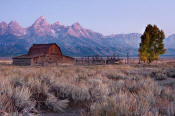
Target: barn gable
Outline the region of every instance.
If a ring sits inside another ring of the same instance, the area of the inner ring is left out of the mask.
[[[33,45],[29,50],[28,55],[31,56],[38,55],[51,54],[55,54],[63,56],[62,55],[61,49],[54,43],[50,43],[52,44],[33,44]]]

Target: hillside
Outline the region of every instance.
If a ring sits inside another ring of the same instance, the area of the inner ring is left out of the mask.
[[[17,21],[12,21],[8,24],[5,22],[1,22],[0,25],[0,57],[10,56],[14,56],[26,53],[30,46],[34,43],[56,43],[60,46],[62,51],[65,55],[74,56],[92,56],[96,55],[105,56],[110,56],[114,54],[119,54],[120,56],[124,56],[128,53],[132,56],[137,56],[138,46],[139,48],[140,38],[141,34],[137,33],[125,34],[119,34],[107,36],[105,36],[100,33],[95,32],[91,30],[83,28],[79,23],[76,23],[70,26],[66,26],[59,23],[60,22],[56,22],[53,24],[49,24],[43,16],[41,16],[35,21],[33,25],[27,28],[23,28],[23,27],[19,25]],[[170,35],[165,41],[167,52],[166,56],[175,56],[175,49],[174,45],[175,41],[175,35]]]

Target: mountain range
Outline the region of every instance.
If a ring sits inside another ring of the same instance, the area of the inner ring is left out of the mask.
[[[122,56],[126,56],[127,52],[131,56],[137,56],[138,54],[138,49],[140,41],[140,38],[141,34],[139,33],[121,34],[117,34],[106,36],[100,33],[87,29],[83,28],[79,23],[74,23],[74,24],[70,26],[66,26],[58,22],[56,22],[53,24],[49,24],[46,20],[44,16],[40,16],[30,27],[26,28],[22,28],[17,21],[12,21],[8,24],[5,22],[1,22],[0,25],[0,57],[10,57],[20,55],[26,53],[32,44],[37,43],[57,43],[60,47],[63,53],[64,54],[70,56],[76,57],[81,56],[97,56],[95,55],[104,56],[110,56],[114,54]],[[175,56],[175,34],[171,35],[165,39],[164,43],[167,50],[166,54],[163,56]]]

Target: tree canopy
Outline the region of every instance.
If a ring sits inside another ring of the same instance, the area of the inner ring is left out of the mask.
[[[165,39],[165,35],[163,31],[164,30],[161,30],[155,25],[148,24],[145,30],[145,31],[141,37],[141,41],[139,50],[139,54],[140,60],[145,62],[150,63],[155,60],[158,60],[161,54],[164,54],[166,52],[166,48],[165,50],[163,40]]]

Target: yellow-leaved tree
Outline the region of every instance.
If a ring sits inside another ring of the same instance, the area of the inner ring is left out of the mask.
[[[164,30],[161,30],[155,25],[148,24],[145,30],[145,31],[141,37],[141,41],[139,50],[139,54],[140,60],[145,62],[150,63],[155,60],[158,60],[161,54],[164,54],[166,52],[166,48],[165,50],[163,40],[165,39],[165,35],[163,31]]]

